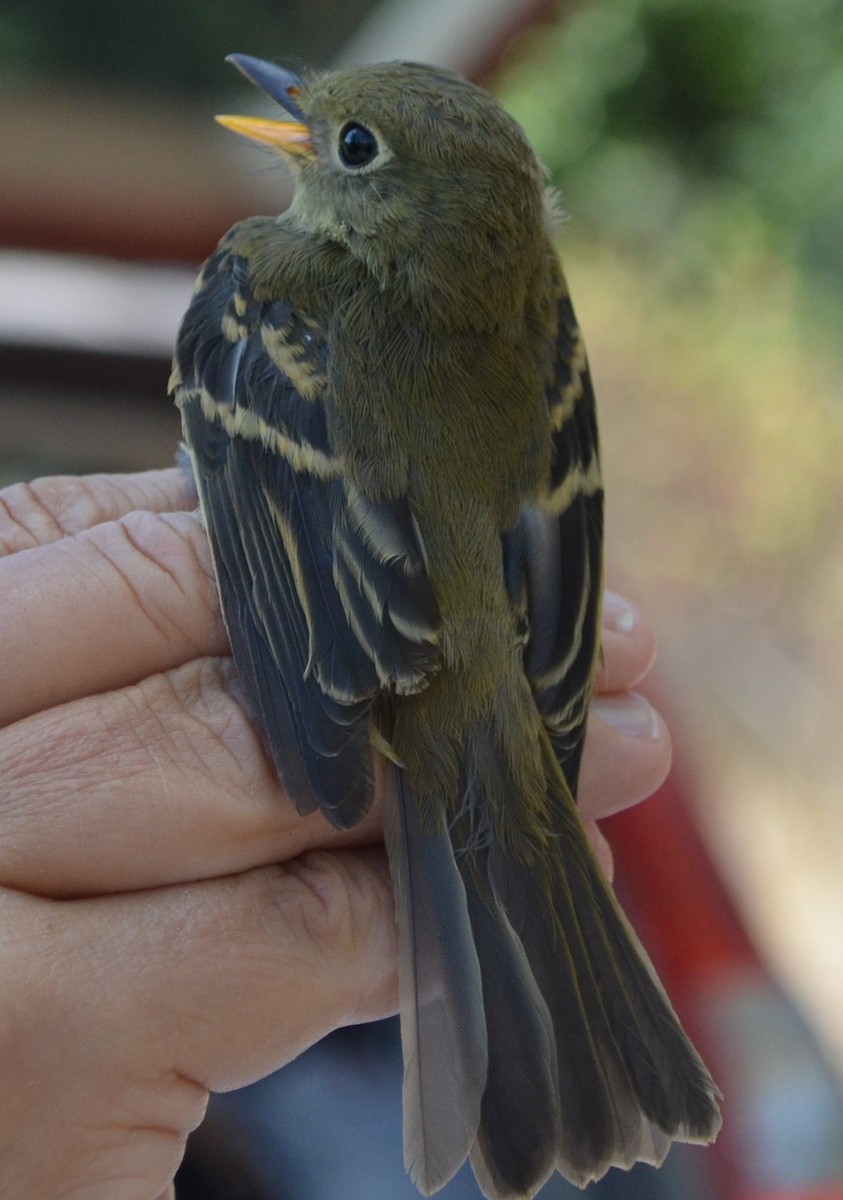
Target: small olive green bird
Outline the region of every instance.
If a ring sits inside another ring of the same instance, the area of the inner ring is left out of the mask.
[[[295,168],[295,199],[284,215],[247,219],[230,230],[204,267],[179,334],[173,382],[211,545],[234,658],[282,782],[302,813],[318,807],[337,828],[350,828],[381,796],[398,911],[406,1166],[422,1193],[434,1193],[469,1159],[489,1200],[531,1197],[555,1169],[582,1186],[615,1165],[662,1161],[673,1139],[708,1143],[720,1127],[716,1090],[593,858],[573,802],[600,639],[602,493],[594,402],[583,344],[553,245],[554,215],[538,161],[521,129],[486,92],[443,70],[402,62],[300,76],[247,55],[229,60],[285,110],[281,120],[220,116],[221,124],[280,151]]]

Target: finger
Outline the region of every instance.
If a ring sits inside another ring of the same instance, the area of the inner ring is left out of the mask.
[[[207,540],[198,519],[187,513],[136,512],[65,539],[0,559],[0,679],[15,682],[0,692],[0,726],[75,698],[121,687],[203,655],[226,653],[227,645],[219,611]]]
[[[128,1027],[157,1045],[161,1068],[174,1068],[186,1077],[214,1091],[242,1086],[285,1064],[333,1028],[390,1015],[396,1008],[396,931],[391,878],[382,846],[352,851],[310,852],[282,866],[262,868],[235,876],[129,895],[59,903],[65,934],[80,956],[75,984],[84,991],[90,989],[89,972],[101,981],[101,999],[124,1015]]]
[[[0,843],[0,881],[21,890],[55,897],[135,890],[240,871],[289,858],[307,849],[372,842],[380,835],[375,815],[346,835],[338,835],[318,813],[301,819],[280,787],[253,726],[243,710],[235,669],[230,659],[202,659],[115,693],[95,695],[35,715],[0,732],[0,775],[4,780],[3,819],[4,837]],[[665,726],[642,697],[624,694],[596,698],[592,707],[579,792],[581,811],[592,818],[610,814],[647,796],[660,784],[670,761],[670,740]]]
[[[388,1015],[396,1007],[395,926],[389,877],[382,852],[314,854],[287,866],[157,892],[58,904],[5,894],[15,908],[15,930],[28,929],[28,937],[16,939],[4,956],[3,994],[19,1011],[14,1042],[3,1055],[7,1077],[26,1081],[26,1090],[0,1127],[0,1160],[27,1158],[62,1182],[61,1189],[38,1191],[39,1195],[107,1195],[74,1175],[81,1167],[89,1184],[92,1161],[103,1158],[118,1178],[151,1178],[159,1191],[172,1176],[184,1134],[202,1118],[208,1090],[228,1090],[268,1074],[338,1025]],[[42,1114],[49,1113],[50,1139],[42,1138]]]
[[[596,682],[596,692],[622,692],[634,687],[646,674],[652,665],[656,651],[656,641],[653,628],[636,606],[616,593],[606,590],[603,601],[602,657]]]
[[[4,835],[0,842],[0,880],[6,886],[43,896],[60,897],[131,891],[240,872],[259,865],[284,861],[310,848],[372,843],[381,836],[377,817],[368,818],[348,834],[339,834],[317,813],[302,819],[284,793],[241,704],[232,660],[201,659],[118,692],[97,695],[39,713],[0,732],[0,778],[4,779],[2,814]]]
[[[117,519],[135,510],[166,512],[196,507],[196,498],[186,470],[174,468],[125,474],[44,477],[30,482],[15,484],[0,490],[0,556],[50,543],[98,524]]]
[[[579,809],[584,818],[599,819],[629,807],[652,794],[664,780],[669,770],[671,755],[670,735],[662,718],[644,697],[633,692],[598,697],[592,702],[588,724],[578,796]]]

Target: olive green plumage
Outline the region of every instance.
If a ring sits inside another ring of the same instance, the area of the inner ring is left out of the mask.
[[[234,657],[281,778],[301,812],[319,807],[337,827],[350,827],[381,795],[399,913],[406,1164],[423,1193],[435,1192],[469,1156],[482,1189],[492,1200],[531,1196],[555,1168],[582,1185],[614,1165],[661,1161],[672,1139],[709,1141],[719,1128],[715,1086],[680,1027],[640,946],[599,873],[573,803],[598,646],[603,501],[594,406],[585,353],[553,246],[554,217],[538,163],[521,129],[486,92],[435,68],[399,62],[301,78],[257,59],[234,55],[234,63],[287,111],[283,122],[221,117],[222,122],[287,154],[296,170],[295,200],[283,216],[248,219],[229,232],[205,266],[179,336],[173,380],[211,544]]]

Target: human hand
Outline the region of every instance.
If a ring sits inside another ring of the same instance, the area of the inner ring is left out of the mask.
[[[376,813],[347,834],[336,832],[317,814],[302,819],[284,798],[244,710],[221,623],[206,541],[180,471],[42,481],[0,492],[0,821],[0,1197],[34,1200],[153,1200],[174,1176],[187,1134],[202,1118],[209,1091],[234,1088],[274,1070],[338,1025],[385,1016],[396,1008],[396,940],[389,878]],[[653,631],[635,611],[609,598],[604,621],[604,666],[586,745],[579,801],[606,868],[611,861],[592,821],[650,794],[667,772],[670,740],[658,716],[627,692],[647,671],[654,655]]]

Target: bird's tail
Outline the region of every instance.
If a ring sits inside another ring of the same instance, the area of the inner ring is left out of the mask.
[[[662,1162],[672,1141],[710,1142],[720,1126],[716,1086],[681,1027],[645,953],[602,876],[549,743],[542,739],[547,794],[545,832],[529,841],[502,835],[495,818],[511,798],[512,775],[482,740],[483,766],[474,759],[479,746],[467,747],[463,768],[463,804],[455,819],[421,820],[403,772],[390,764],[386,800],[388,846],[395,881],[401,946],[400,977],[404,1083],[405,1160],[412,1177],[424,1195],[437,1191],[469,1156],[483,1194],[493,1200],[531,1197],[555,1168],[581,1187],[613,1166]]]

